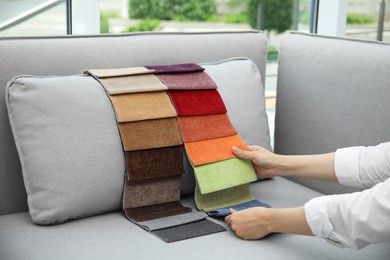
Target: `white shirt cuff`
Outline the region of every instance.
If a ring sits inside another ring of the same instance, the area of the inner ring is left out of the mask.
[[[360,181],[359,176],[359,157],[360,153],[364,146],[360,146],[358,147],[343,148],[337,150],[335,156],[335,173],[339,183],[344,185],[356,187],[363,187]]]
[[[315,198],[312,199],[304,205],[305,213],[306,220],[312,232],[315,236],[327,239],[332,231],[333,227],[329,220],[327,207],[330,196],[325,196],[321,197]]]

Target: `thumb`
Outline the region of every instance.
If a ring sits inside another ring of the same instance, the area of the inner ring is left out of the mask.
[[[254,159],[255,155],[254,156],[254,151],[246,151],[242,150],[235,146],[233,146],[232,149],[233,154],[240,158],[245,159],[251,160]]]
[[[230,208],[230,213],[232,214],[236,212],[238,211],[232,208]]]

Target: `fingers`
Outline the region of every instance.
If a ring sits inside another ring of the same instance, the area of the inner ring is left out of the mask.
[[[230,215],[226,217],[225,218],[225,222],[230,225],[232,224],[231,217],[231,215]],[[230,213],[232,214],[236,212],[238,211],[232,208],[230,208]]]
[[[232,149],[233,154],[240,158],[245,159],[251,160],[255,158],[255,155],[253,151],[245,151],[240,149],[235,146],[233,146]]]
[[[230,213],[232,214],[236,212],[238,211],[232,208],[230,208]]]
[[[262,149],[263,148],[257,145],[253,145],[255,146],[248,146],[249,150],[252,151],[257,151]]]

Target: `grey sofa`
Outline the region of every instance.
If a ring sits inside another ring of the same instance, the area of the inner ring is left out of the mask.
[[[388,88],[390,80],[390,45],[384,44],[295,33],[291,33],[283,38],[280,49],[275,127],[275,152],[283,154],[310,154],[334,151],[340,147],[355,145],[373,145],[390,140],[390,119],[390,97]],[[5,105],[4,98],[0,98],[0,259],[223,259],[390,259],[390,244],[373,245],[357,251],[335,247],[317,238],[284,234],[273,234],[259,241],[246,241],[238,239],[231,230],[224,232],[168,244],[156,238],[125,219],[118,206],[117,211],[51,226],[41,226],[33,224],[29,215],[21,168],[11,131]],[[237,57],[248,57],[257,64],[264,84],[267,38],[261,31],[238,32],[174,34],[170,33],[147,33],[120,35],[21,38],[0,38],[0,96],[4,96],[5,85],[15,76],[23,74],[42,75],[63,75],[76,74],[93,67],[124,67],[191,62],[202,63]],[[301,206],[311,198],[328,194],[348,192],[355,190],[340,185],[303,180],[289,180],[279,177],[268,180],[259,181],[251,185],[252,193],[259,199],[277,208]],[[192,195],[187,192],[193,189],[194,183],[193,176],[188,175],[183,177],[182,203],[194,207]],[[109,51],[112,55],[104,55]]]

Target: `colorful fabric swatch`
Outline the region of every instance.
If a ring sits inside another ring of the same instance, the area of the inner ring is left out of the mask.
[[[204,68],[196,64],[192,63],[189,63],[185,64],[176,64],[172,65],[154,66],[146,66],[144,67],[148,69],[154,71],[154,74],[165,74],[180,73],[197,72],[204,71]]]
[[[126,152],[127,170],[128,181],[137,181],[153,179],[164,177],[179,175],[184,173],[183,158],[183,149],[181,145],[179,146],[166,147],[143,150],[130,151]]]
[[[124,208],[125,213],[128,219],[134,222],[140,222],[147,221],[160,218],[192,212],[192,208],[182,206],[182,204],[178,201],[174,201],[176,202],[167,203],[152,205],[144,207],[132,208]]]
[[[199,141],[216,138],[234,135],[237,135],[237,131],[233,127],[227,115],[228,114],[216,114],[214,115],[193,116],[185,117],[179,117],[178,120],[179,125],[183,141],[184,143],[190,142]]]
[[[265,203],[261,202],[257,200],[253,200],[248,202],[247,202],[231,206],[223,208],[212,210],[207,212],[208,215],[214,217],[223,217],[227,216],[231,214],[230,211],[231,208],[237,210],[235,211],[239,211],[255,207],[260,207],[271,208],[271,206]]]
[[[203,194],[207,194],[218,191],[253,182],[257,180],[252,164],[250,161],[240,159],[236,158],[225,160],[199,166],[194,166],[195,175],[198,185],[199,191]]]
[[[220,95],[217,90],[192,90],[186,91],[170,90],[168,92],[170,96],[176,110],[178,116],[191,116],[202,115],[219,114],[226,113],[226,108],[224,104]]]
[[[232,146],[235,146],[243,150],[248,150],[246,145],[238,135],[234,135],[230,136],[211,139],[193,142],[185,143],[185,148],[190,160],[195,167],[201,165],[215,162],[229,159],[235,157],[231,150]]]
[[[226,228],[212,221],[206,219],[186,224],[154,231],[150,232],[154,235],[158,237],[167,243],[179,241],[186,239],[198,237],[214,233],[226,231]]]
[[[146,92],[126,94],[118,95],[114,95],[110,97],[116,114],[117,120],[119,123],[145,120],[154,119],[176,117],[176,112],[172,105],[168,95],[165,91],[160,91],[156,92]]]
[[[140,150],[164,147],[180,145],[182,144],[181,138],[178,125],[176,118],[165,118],[163,119],[158,119],[142,121],[122,123],[118,124],[121,136],[125,151],[129,151]]]
[[[88,73],[96,78],[107,78],[111,77],[128,76],[135,75],[150,74],[154,72],[154,70],[148,69],[145,67],[133,67],[129,68],[109,69],[94,69],[86,71],[86,73]]]
[[[166,85],[168,89],[173,90],[192,90],[213,89],[217,89],[217,85],[211,79],[207,73],[203,72],[192,72],[194,73],[171,74],[161,74],[156,76]]]

